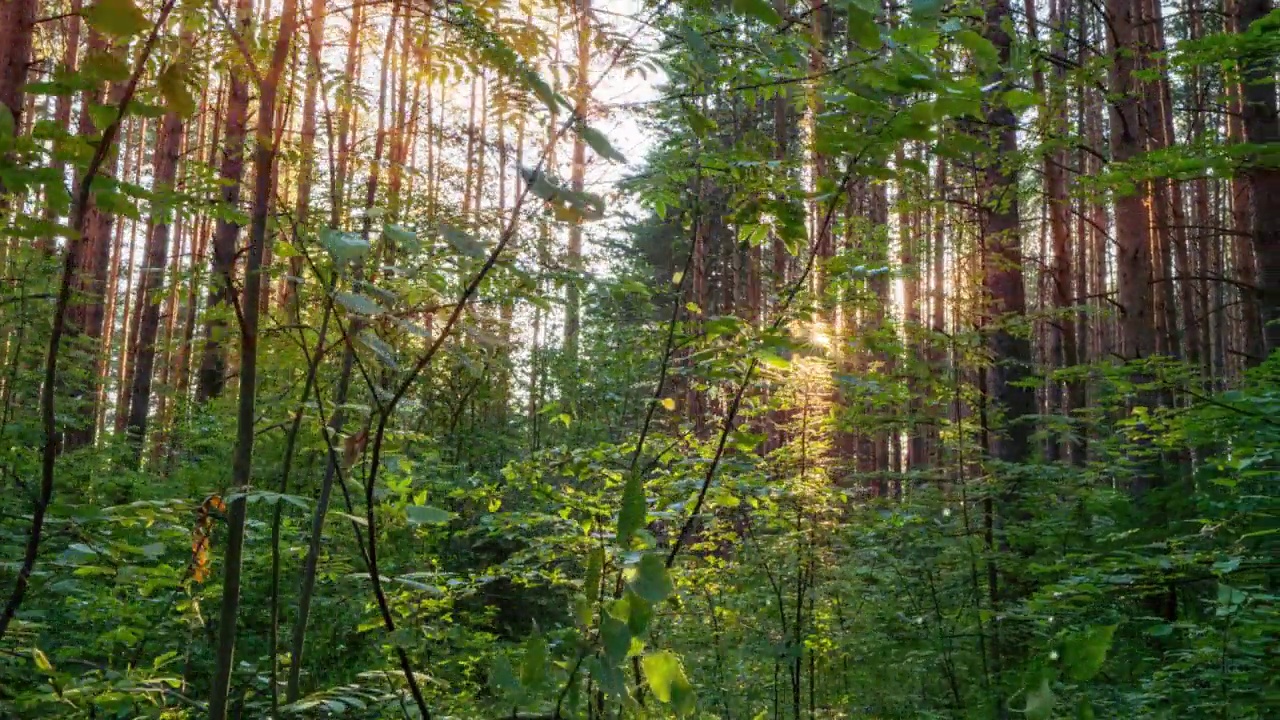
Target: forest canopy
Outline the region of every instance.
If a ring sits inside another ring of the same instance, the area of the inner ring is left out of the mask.
[[[1272,0],[807,0],[0,0],[0,718],[704,719],[973,718],[1272,718],[1280,711],[1280,13]]]

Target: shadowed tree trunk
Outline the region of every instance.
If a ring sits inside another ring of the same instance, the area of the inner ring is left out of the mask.
[[[1253,251],[1256,256],[1258,285],[1265,352],[1270,353],[1280,347],[1280,169],[1273,161],[1266,163],[1250,163],[1246,169],[1251,185],[1252,235]],[[1275,56],[1265,49],[1258,48],[1248,52],[1244,62],[1243,85],[1243,121],[1246,142],[1253,144],[1280,144],[1280,117],[1278,117]],[[1239,0],[1239,26],[1242,32],[1258,36],[1256,42],[1262,42],[1263,33],[1273,33],[1276,29],[1262,30],[1262,21],[1273,9],[1272,0]],[[1247,343],[1256,328],[1245,328],[1245,338]],[[1249,357],[1250,362],[1260,361],[1254,348]]]
[[[212,275],[206,312],[210,313],[205,322],[205,341],[199,369],[196,400],[202,403],[221,394],[225,386],[226,376],[228,322],[225,315],[232,312],[235,274],[235,261],[240,225],[233,219],[221,215],[217,220],[212,241]],[[238,210],[244,169],[244,155],[249,96],[248,71],[242,64],[245,58],[236,57],[229,72],[227,101],[219,178],[222,183],[219,200],[230,210]],[[252,0],[237,0],[237,17],[238,31],[242,37],[247,37],[252,19]]]
[[[242,302],[241,345],[239,357],[239,388],[236,443],[232,461],[232,489],[242,494],[229,503],[223,582],[214,671],[209,707],[209,720],[226,720],[238,627],[241,581],[241,569],[247,517],[247,500],[244,494],[250,490],[255,432],[259,309],[263,286],[260,276],[267,239],[267,218],[273,193],[273,165],[277,149],[274,143],[276,95],[296,25],[296,0],[285,0],[282,8],[280,25],[269,67],[261,83],[255,139],[254,170],[254,190]],[[230,271],[224,281],[230,291]]]
[[[127,433],[134,447],[135,459],[140,459],[147,428],[161,306],[152,296],[164,286],[170,239],[171,218],[167,216],[171,209],[163,207],[151,217],[143,266],[140,273],[135,301],[141,309],[137,348],[133,365]],[[185,129],[185,121],[174,111],[165,115],[161,125],[153,165],[153,181],[158,192],[169,192],[173,190]]]

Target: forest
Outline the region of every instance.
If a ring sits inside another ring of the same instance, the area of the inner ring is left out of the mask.
[[[0,0],[0,718],[547,720],[1069,719],[1260,720],[1280,717],[1280,11],[1262,0]]]

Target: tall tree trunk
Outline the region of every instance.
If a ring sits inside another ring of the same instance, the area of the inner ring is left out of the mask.
[[[84,247],[76,255],[76,265],[74,269],[73,292],[75,299],[68,309],[67,320],[70,337],[79,336],[86,339],[92,348],[99,348],[104,326],[104,304],[114,218],[110,212],[99,210],[91,196],[85,211],[85,225],[80,243]],[[80,425],[66,430],[64,448],[68,450],[92,444],[97,417],[96,390],[101,354],[95,352],[88,380],[79,382],[74,395],[81,406],[73,412],[80,418]],[[95,136],[99,131],[89,110],[103,101],[104,93],[99,86],[85,93],[79,124],[79,135]],[[91,30],[88,34],[88,53],[107,52],[108,42],[101,33]],[[115,173],[118,152],[112,146],[102,164],[102,175],[109,177]],[[117,102],[120,88],[112,87],[110,100]]]
[[[302,574],[297,615],[295,619],[290,648],[291,666],[286,688],[286,700],[292,703],[299,696],[301,672],[304,663],[306,634],[314,592],[325,519],[341,460],[334,452],[329,452],[318,500],[313,514],[310,539]],[[372,230],[372,218],[368,211],[374,207],[377,196],[382,159],[386,143],[387,68],[388,64],[384,62],[380,78],[374,154],[365,186],[364,206],[365,210],[362,231],[363,239],[368,243]],[[352,341],[345,342],[341,368],[337,383],[334,410],[327,430],[335,437],[342,432],[346,417],[345,405],[356,360]],[[391,24],[383,54],[384,59],[390,57],[400,6],[394,4]],[[360,333],[363,324],[353,320],[345,330],[349,337]],[[273,544],[278,541],[278,530],[280,518],[278,514],[273,519]],[[361,272],[357,269],[357,282]]]
[[[1034,409],[1033,391],[1020,383],[1030,374],[1030,340],[1015,333],[1005,319],[1025,315],[1027,309],[1019,212],[1017,175],[1009,160],[1017,154],[1017,127],[1015,115],[1007,106],[993,102],[987,110],[986,120],[993,132],[997,150],[986,159],[979,178],[981,226],[983,245],[983,284],[987,297],[984,313],[988,348],[993,358],[988,380],[991,399],[1008,420],[1006,430],[993,438],[992,455],[1003,462],[1022,462],[1028,457],[1030,432],[1025,419]],[[1009,22],[1010,10],[1003,0],[987,4],[985,35],[998,50],[1002,68],[1009,67],[1012,42],[1005,25]],[[1004,69],[999,69],[991,79],[1004,87],[1009,83]]]
[[[152,296],[164,286],[170,239],[170,208],[162,208],[151,216],[143,266],[140,273],[135,302],[142,309],[138,330],[138,341],[131,381],[131,399],[128,415],[128,434],[137,461],[141,459],[151,401],[152,382],[161,307]],[[154,191],[162,193],[173,191],[179,158],[185,131],[185,122],[176,112],[170,112],[165,115],[161,126],[153,163]],[[191,41],[189,36],[183,45]]]
[[[1271,353],[1280,347],[1280,168],[1273,162],[1261,163],[1251,162],[1245,169],[1251,183],[1252,237],[1253,251],[1256,257],[1258,286],[1265,353]],[[1248,52],[1243,64],[1243,122],[1246,141],[1251,144],[1275,146],[1280,140],[1280,118],[1278,114],[1276,80],[1276,58],[1271,50],[1260,48]],[[1261,29],[1263,19],[1273,10],[1272,0],[1238,0],[1240,31],[1258,36],[1254,44],[1263,42],[1263,32],[1255,32],[1255,23]],[[1254,355],[1256,348],[1250,348],[1248,361],[1256,363],[1263,359]],[[1256,328],[1250,327],[1245,330],[1246,343],[1250,340]]]
[[[23,89],[27,82],[28,69],[31,63],[32,39],[38,4],[37,0],[5,0],[0,6],[0,103],[8,112],[9,118],[0,117],[0,129],[7,125],[10,132],[17,134],[23,129],[25,100]],[[4,185],[0,182],[0,195]]]
[[[209,720],[226,720],[238,626],[241,580],[241,565],[247,516],[247,493],[251,485],[253,447],[255,431],[259,307],[262,288],[260,277],[266,239],[268,211],[271,203],[274,159],[277,149],[274,144],[276,95],[296,25],[296,0],[284,0],[279,31],[269,67],[260,88],[254,161],[255,182],[243,295],[236,446],[233,454],[232,489],[242,494],[229,503],[227,544],[224,556],[223,584],[213,680],[209,706]]]
[[[316,157],[315,148],[317,129],[317,111],[319,84],[323,70],[322,54],[327,10],[325,0],[311,0],[311,8],[307,23],[308,40],[307,65],[300,134],[298,192],[295,208],[296,226],[300,232],[307,232]],[[289,276],[285,285],[284,304],[293,323],[300,320],[299,281],[303,273],[303,255],[299,252],[289,259]],[[295,235],[293,242],[298,245],[300,238]]]
[[[564,337],[565,354],[571,363],[576,363],[579,355],[579,336],[581,317],[580,283],[583,279],[577,275],[582,269],[583,224],[581,218],[575,218],[570,222],[566,263],[572,275],[566,289],[566,301]],[[576,28],[577,67],[573,93],[575,122],[586,123],[590,90],[590,53],[591,31],[590,24],[591,0],[574,0]],[[582,133],[574,133],[571,166],[571,189],[580,194],[585,187],[586,145]]]
[[[1155,325],[1153,321],[1151,235],[1144,195],[1139,187],[1116,189],[1114,234],[1118,255],[1118,285],[1123,351],[1126,358],[1145,358],[1155,353]],[[1106,9],[1110,31],[1106,33],[1110,64],[1109,78],[1110,106],[1110,142],[1113,162],[1126,162],[1141,154],[1143,147],[1140,114],[1141,87],[1135,75],[1137,67],[1136,53],[1140,50],[1137,30],[1139,19],[1137,0],[1107,0]]]
[[[221,216],[217,220],[212,241],[212,275],[206,312],[210,314],[205,323],[205,341],[200,364],[195,401],[202,403],[221,394],[225,386],[227,357],[228,325],[225,315],[232,311],[237,247],[240,225],[229,217]],[[228,74],[228,91],[219,177],[222,184],[219,200],[230,211],[239,209],[244,167],[244,155],[249,96],[248,70],[238,64],[244,60],[237,57]],[[248,37],[253,13],[253,0],[237,0],[237,29],[241,37]]]
[[[63,20],[65,31],[63,53],[59,70],[69,75],[75,72],[78,66],[79,41],[81,30],[81,20],[78,14],[81,8],[81,0],[71,0],[71,16]],[[57,96],[55,103],[54,122],[59,131],[64,132],[69,130],[73,99],[72,95],[63,93]],[[42,237],[38,246],[41,251],[51,255],[57,247],[52,234]],[[59,178],[65,177],[66,162],[55,154],[52,164],[54,171]],[[44,218],[52,222],[56,215],[54,203],[46,203]]]

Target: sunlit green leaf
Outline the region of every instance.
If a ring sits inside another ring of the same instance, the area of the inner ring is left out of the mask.
[[[444,510],[437,507],[426,505],[411,505],[406,508],[406,514],[410,523],[415,524],[431,524],[435,525],[448,523],[454,517],[453,513]]]
[[[1108,654],[1117,625],[1102,625],[1091,627],[1083,632],[1070,635],[1064,640],[1063,651],[1063,663],[1073,681],[1082,682],[1093,678],[1101,669]]]
[[[671,704],[677,712],[682,715],[692,712],[696,703],[692,685],[686,677],[679,658],[669,650],[646,654],[641,662],[646,680],[655,698],[661,702]]]
[[[530,687],[538,686],[545,680],[548,660],[548,649],[545,637],[536,629],[524,642],[524,655],[522,661],[520,679],[523,685]]]
[[[640,561],[634,569],[630,582],[630,589],[643,600],[652,603],[657,603],[661,602],[671,595],[674,589],[663,559],[660,555],[651,553],[643,556]]]
[[[769,25],[779,25],[783,21],[778,12],[768,0],[733,0],[732,4],[734,9],[741,14],[757,19]]]
[[[644,524],[646,512],[646,501],[643,480],[639,473],[629,473],[624,485],[618,519],[616,540],[619,546],[626,548],[630,546],[631,536]]]
[[[127,37],[141,33],[151,26],[144,13],[130,0],[98,0],[81,12],[82,16],[88,24],[106,34],[118,37]]]

